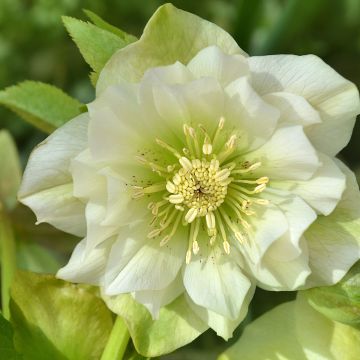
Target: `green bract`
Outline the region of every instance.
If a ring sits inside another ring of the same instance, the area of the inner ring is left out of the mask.
[[[331,319],[337,321],[353,326],[360,329],[360,262],[358,262],[349,272],[342,281],[335,285],[330,287],[324,287],[314,288],[306,291],[306,295],[311,305],[317,310]]]
[[[189,307],[183,295],[169,305],[161,309],[158,319],[153,320],[147,309],[142,305],[137,302],[129,295],[121,295],[114,297],[103,296],[105,301],[111,310],[123,317],[126,323],[135,347],[138,352],[145,356],[154,357],[171,352],[184,345],[192,341],[208,328]]]
[[[82,287],[70,284],[49,275],[40,275],[32,273],[19,272],[14,281],[12,291],[12,299],[10,304],[11,312],[11,321],[14,327],[16,348],[23,355],[25,360],[65,360],[79,360],[98,359],[101,355],[113,325],[112,316],[101,299],[92,292]]]
[[[283,304],[263,315],[248,326],[238,342],[219,357],[219,360],[252,360],[256,359],[269,360],[355,360],[360,352],[360,331],[346,325],[329,320],[311,307],[304,296],[299,295],[296,301]]]
[[[239,47],[233,38],[226,32],[216,25],[187,12],[178,9],[169,3],[160,7],[148,22],[140,39],[136,42],[118,51],[109,61],[105,66],[100,75],[97,85],[97,93],[99,94],[106,89],[109,85],[127,82],[139,82],[147,69],[158,66],[172,64],[177,61],[186,64],[202,49],[215,44],[227,54],[241,54],[246,55]]]

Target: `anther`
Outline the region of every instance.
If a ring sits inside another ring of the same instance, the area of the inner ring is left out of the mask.
[[[168,192],[173,193],[177,192],[176,191],[176,187],[172,182],[168,181],[166,184],[166,188]]]
[[[184,200],[184,198],[182,194],[173,194],[169,196],[169,202],[171,202],[173,204],[179,204],[183,202]]]
[[[180,165],[187,171],[191,171],[193,167],[192,168],[192,164],[191,162],[188,158],[184,157],[181,157],[179,160]]]
[[[190,223],[194,221],[198,214],[198,209],[196,208],[190,208],[185,216],[185,221],[188,223]]]

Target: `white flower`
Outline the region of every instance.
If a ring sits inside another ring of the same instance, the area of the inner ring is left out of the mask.
[[[179,296],[186,296],[189,305],[208,325],[227,339],[245,315],[255,285],[274,290],[289,290],[337,282],[359,257],[359,243],[346,234],[330,236],[320,223],[338,206],[355,208],[349,197],[359,201],[358,190],[348,169],[334,157],[349,141],[359,106],[358,92],[354,85],[339,75],[317,57],[288,55],[249,57],[236,47],[229,51],[221,45],[204,47],[189,60],[149,69],[128,79],[119,64],[123,55],[131,65],[131,51],[137,49],[130,45],[111,59],[100,76],[97,99],[88,106],[89,112],[71,120],[37,147],[30,158],[20,193],[21,201],[35,211],[39,222],[48,222],[60,229],[85,238],[77,246],[68,264],[58,272],[58,277],[71,281],[100,285],[107,296],[130,293],[156,317],[161,308]]]

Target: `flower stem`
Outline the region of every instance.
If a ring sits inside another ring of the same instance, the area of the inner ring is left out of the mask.
[[[1,256],[1,284],[2,308],[3,314],[6,319],[10,318],[9,302],[10,298],[10,289],[11,285],[16,269],[16,262],[15,241],[13,232],[9,218],[5,211],[0,208],[0,234]]]
[[[115,322],[101,358],[101,360],[122,360],[124,355],[130,336],[125,323],[123,319],[119,315]]]

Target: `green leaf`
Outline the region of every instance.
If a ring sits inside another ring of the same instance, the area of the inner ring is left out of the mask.
[[[266,313],[247,326],[243,334],[237,342],[220,356],[218,360],[251,360],[255,359],[274,360],[318,360],[322,359],[343,360],[355,360],[360,351],[360,331],[346,325],[331,321],[316,311],[309,305],[304,296],[300,294],[296,301],[282,304]]]
[[[99,16],[91,11],[86,9],[83,10],[90,20],[98,27],[102,29],[110,32],[118,36],[122,39],[129,44],[137,40],[138,39],[134,36],[125,32],[122,30],[110,24],[104,20]]]
[[[321,287],[310,289],[305,292],[307,298],[310,304],[318,311],[333,320],[341,322],[355,327],[360,329],[360,260],[339,283],[333,286],[327,287]]]
[[[120,295],[122,296],[111,297],[103,296],[104,300],[112,311],[121,316],[122,316],[127,326],[137,352],[143,356],[154,357],[169,353],[184,345],[189,343],[204,332],[207,328],[207,325],[203,323],[189,307],[185,299],[182,295],[173,302],[160,310],[159,318],[154,321],[146,308],[134,300],[131,295]]]
[[[0,313],[0,350],[1,358],[5,360],[19,360],[23,358],[16,352],[13,341],[13,330],[11,325]]]
[[[10,87],[0,92],[0,104],[9,108],[25,120],[45,132],[50,133],[74,117],[80,114],[80,109],[81,103],[75,99],[66,94],[61,90],[53,86],[38,82],[30,81],[26,81],[18,85]]]
[[[99,73],[112,55],[118,50],[124,47],[131,42],[129,40],[125,40],[114,33],[89,23],[70,17],[64,16],[62,19],[67,30],[78,47],[85,60],[96,73]]]
[[[11,312],[11,321],[14,327],[15,337],[15,345],[24,356],[25,360],[66,360],[83,360],[100,358],[113,325],[112,314],[106,307],[102,300],[97,297],[94,292],[82,286],[77,286],[55,278],[49,275],[42,275],[26,272],[18,272],[12,287],[12,299],[10,304]]]
[[[187,12],[180,10],[170,4],[166,4],[158,8],[158,9],[148,22],[139,41],[117,52],[109,61],[101,72],[97,86],[97,92],[100,93],[110,85],[126,82],[138,82],[142,77],[146,70],[152,67],[167,65],[174,63],[177,61],[186,64],[202,49],[212,45],[216,45],[222,49],[225,53],[232,54],[245,54],[238,46],[233,38],[226,32],[214,24]]]
[[[15,206],[17,202],[17,193],[20,185],[21,179],[21,167],[17,150],[16,146],[10,134],[7,130],[1,130],[0,133],[0,201],[0,207],[2,205],[9,210],[12,210]]]
[[[53,253],[49,250],[33,242],[27,241],[19,241],[17,245],[17,250],[16,254],[18,267],[23,270],[41,273],[48,273],[53,274],[57,272],[61,265],[60,263]]]

